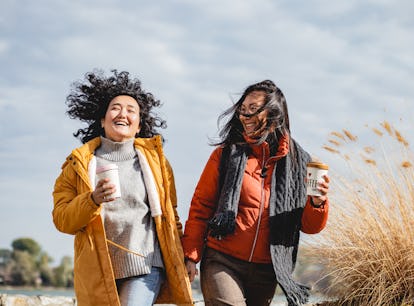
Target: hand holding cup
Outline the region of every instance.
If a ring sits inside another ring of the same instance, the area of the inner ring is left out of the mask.
[[[113,201],[117,198],[121,197],[118,169],[117,165],[113,164],[108,164],[97,168],[96,172],[97,184],[93,193],[92,192],[92,197],[96,204],[100,204],[104,202],[109,202]]]
[[[113,197],[113,193],[114,195],[116,191],[116,187],[115,185],[111,183],[109,178],[105,178],[100,180],[99,180],[94,191],[92,193],[92,197],[95,203],[99,205],[105,202],[110,202],[115,200],[115,197]]]
[[[329,184],[330,180],[328,174],[328,165],[318,162],[310,162],[307,166],[307,174],[306,178],[307,190],[307,195],[311,196],[314,204],[317,206],[322,204],[325,200],[326,201],[329,188]]]

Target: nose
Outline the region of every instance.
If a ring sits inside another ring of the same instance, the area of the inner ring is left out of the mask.
[[[123,118],[126,117],[127,113],[127,109],[123,107],[122,107],[119,112],[118,116]]]

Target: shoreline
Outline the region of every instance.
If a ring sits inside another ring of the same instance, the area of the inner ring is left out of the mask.
[[[74,288],[52,287],[45,287],[39,286],[41,287],[31,286],[18,286],[0,285],[0,294],[14,295],[33,296],[57,296],[68,297],[75,298]]]
[[[0,285],[0,306],[67,306],[76,306],[76,300],[74,290],[73,288],[45,287],[23,286],[8,286]],[[306,306],[326,305],[330,305],[332,304],[320,301],[315,301],[307,303]],[[272,302],[271,306],[287,306],[286,302],[277,299]],[[200,306],[204,305],[203,301],[195,298],[195,305]],[[162,304],[156,304],[157,306]]]

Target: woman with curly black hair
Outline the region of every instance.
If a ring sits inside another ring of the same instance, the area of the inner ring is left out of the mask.
[[[84,145],[73,150],[63,165],[61,173],[56,180],[53,193],[54,201],[53,220],[57,229],[62,232],[75,235],[75,264],[74,271],[77,302],[78,306],[89,305],[151,305],[156,302],[183,305],[192,305],[191,291],[180,240],[182,228],[177,212],[176,193],[173,172],[163,152],[162,139],[156,128],[166,128],[166,122],[152,113],[153,108],[160,106],[160,102],[150,93],[143,91],[139,79],[131,79],[128,72],[112,70],[113,75],[106,77],[102,71],[87,73],[84,81],[75,82],[67,100],[69,117],[88,123],[86,128],[77,130],[74,136],[79,138]],[[97,168],[118,168],[120,191],[109,177],[97,178]]]

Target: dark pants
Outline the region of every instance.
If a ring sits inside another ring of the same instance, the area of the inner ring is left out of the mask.
[[[210,248],[206,248],[200,268],[201,272],[200,281],[205,304],[207,306],[232,305],[242,306],[243,305],[255,306],[270,305],[274,295],[277,284],[272,264],[263,264],[253,263],[237,259],[229,255],[224,254]]]

